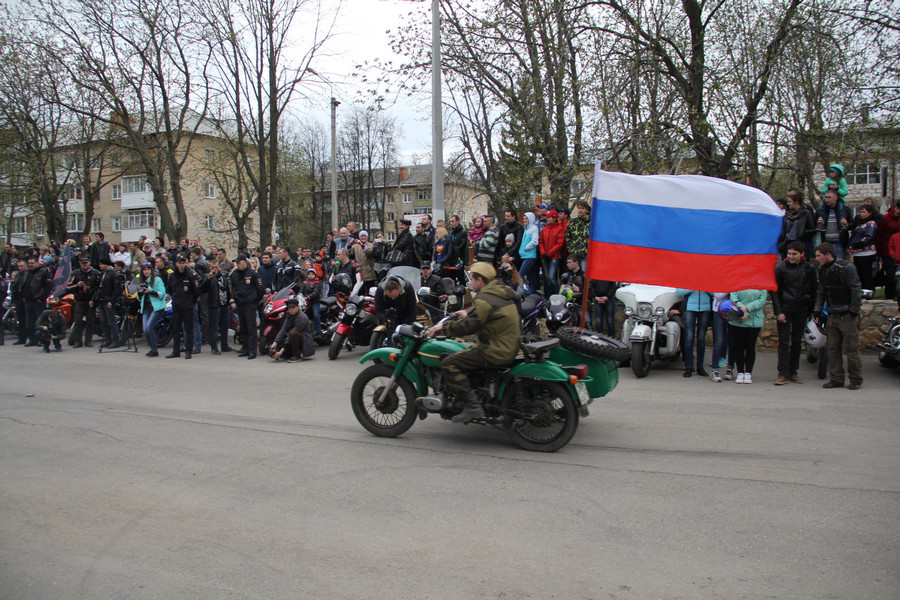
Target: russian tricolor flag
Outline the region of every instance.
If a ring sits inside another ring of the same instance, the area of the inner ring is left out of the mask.
[[[713,292],[727,292],[746,289],[775,289],[774,269],[777,258],[777,243],[781,228],[783,213],[769,196],[760,190],[726,180],[696,175],[667,175],[643,176],[602,171],[599,160],[595,168],[587,273],[588,278],[622,282],[652,284]]]

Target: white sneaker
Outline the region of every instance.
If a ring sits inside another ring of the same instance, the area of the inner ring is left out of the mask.
[[[719,370],[713,370],[710,376],[711,381],[716,382],[721,382],[722,380],[718,371]]]
[[[745,373],[743,383],[746,384],[752,384],[752,378],[750,373]]]
[[[733,372],[731,368],[727,368],[725,374],[723,378],[725,380],[732,380],[733,378]]]
[[[744,373],[738,373],[735,379],[735,383],[738,384],[743,384],[744,382]]]

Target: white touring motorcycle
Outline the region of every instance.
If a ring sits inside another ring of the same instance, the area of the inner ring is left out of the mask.
[[[676,288],[641,284],[625,284],[616,291],[616,298],[623,303],[626,320],[623,327],[622,340],[631,347],[631,368],[638,378],[648,376],[652,359],[675,360],[681,355],[681,343],[683,324],[680,318],[672,318],[668,312],[683,299],[676,292]]]

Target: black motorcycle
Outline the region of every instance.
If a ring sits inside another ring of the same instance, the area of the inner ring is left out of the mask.
[[[342,349],[352,350],[356,346],[369,346],[375,328],[380,324],[375,314],[374,297],[355,293],[361,290],[354,290],[347,300],[340,318],[334,327],[328,353],[328,358],[333,361],[337,358]]]

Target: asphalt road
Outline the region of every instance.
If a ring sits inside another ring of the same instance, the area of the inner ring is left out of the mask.
[[[292,365],[201,354],[190,361],[72,350],[57,355],[6,345],[0,353],[0,599],[470,599],[716,599],[763,598],[853,599],[900,598],[900,371],[881,369],[872,355],[864,356],[865,384],[861,391],[822,390],[809,365],[802,365],[807,384],[773,387],[775,355],[761,354],[751,386],[682,378],[679,365],[656,368],[642,381],[623,369],[619,388],[594,404],[569,447],[550,455],[520,451],[498,429],[455,425],[430,417],[396,440],[374,438],[357,424],[347,402],[360,351],[328,361],[322,348],[314,361]]]

